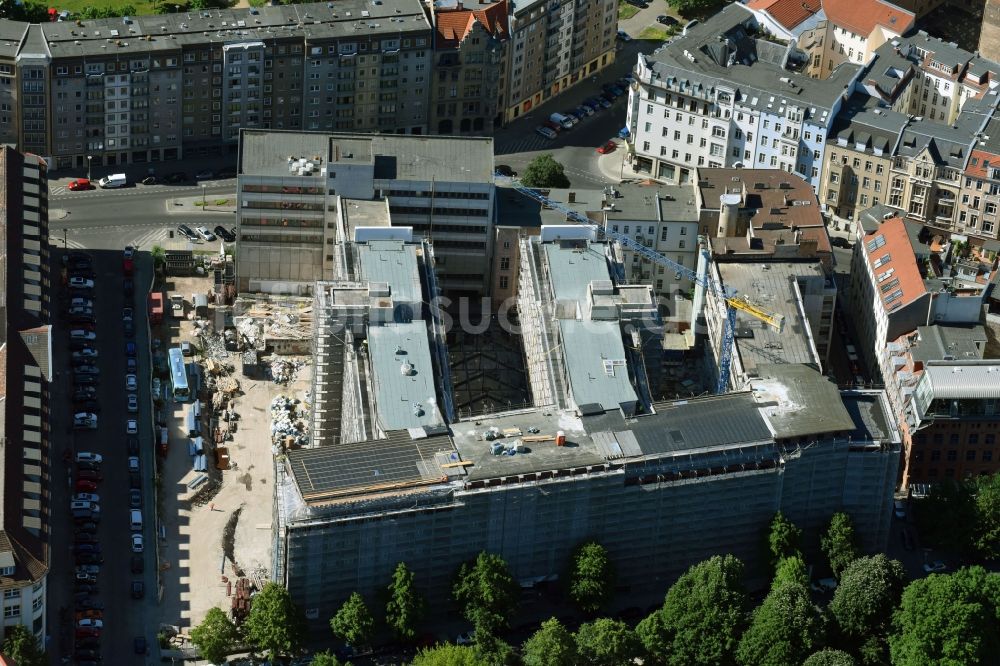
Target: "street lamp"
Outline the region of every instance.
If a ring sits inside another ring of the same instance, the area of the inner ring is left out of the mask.
[[[86,156],[88,168],[88,181],[92,180],[91,179],[91,166],[92,156],[88,155]]]
[[[203,211],[206,210],[206,190],[207,186],[206,182],[201,184],[203,194],[202,209]]]

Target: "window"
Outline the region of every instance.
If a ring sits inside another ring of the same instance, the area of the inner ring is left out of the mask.
[[[957,451],[955,450],[949,450],[947,453],[947,461],[952,462],[956,461],[957,459]]]
[[[510,257],[502,257],[500,261],[500,271],[510,271]]]
[[[969,450],[967,451],[966,452],[966,460],[967,462],[971,462],[975,461],[976,457],[976,451],[974,450]]]
[[[509,276],[500,276],[499,281],[499,289],[507,289],[509,286]]]
[[[18,598],[20,595],[20,590],[16,589],[12,589],[10,590],[5,590],[3,594],[3,599],[9,599]],[[10,575],[9,573],[4,575]]]
[[[686,241],[682,240],[681,239],[678,243],[678,248],[681,249],[685,249],[686,245]]]
[[[940,450],[933,450],[931,453],[931,462],[940,461],[941,455],[941,454]],[[936,438],[939,435],[935,435]]]
[[[19,617],[21,614],[21,607],[18,605],[14,606],[4,607],[4,617],[6,618]]]

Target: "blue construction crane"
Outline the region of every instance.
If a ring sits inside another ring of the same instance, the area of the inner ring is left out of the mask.
[[[696,271],[674,261],[624,234],[602,228],[587,217],[544,195],[538,190],[526,187],[517,180],[505,178],[510,181],[515,190],[547,207],[563,212],[569,220],[592,229],[597,233],[618,243],[628,249],[655,263],[664,266],[696,283],[727,304],[726,318],[720,358],[716,393],[724,393],[728,386],[738,311],[742,311],[781,331],[784,323],[784,316],[767,312],[752,304],[746,297],[737,297],[735,290],[726,287],[711,278],[708,274],[700,275]],[[504,178],[502,174],[497,173],[496,178]]]

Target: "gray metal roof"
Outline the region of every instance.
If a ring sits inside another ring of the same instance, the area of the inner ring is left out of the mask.
[[[698,211],[694,201],[694,190],[692,184],[682,186],[661,184],[653,182],[649,184],[624,183],[615,187],[619,194],[613,201],[614,209],[606,212],[608,220],[665,221],[698,221]]]
[[[987,337],[984,327],[980,325],[936,325],[922,326],[916,328],[919,342],[910,348],[914,361],[960,360],[983,359]]]
[[[857,425],[844,405],[836,385],[816,370],[805,365],[790,363],[759,366],[759,378],[750,379],[750,384],[764,415],[776,437],[787,438],[835,432],[856,430]]]
[[[785,58],[784,48],[750,35],[747,27],[756,21],[751,12],[739,3],[733,3],[704,21],[689,28],[686,35],[677,37],[649,56],[640,55],[659,78],[655,83],[684,89],[688,94],[698,94],[699,89],[707,93],[721,85],[737,91],[737,100],[742,106],[775,111],[786,104],[805,108],[805,118],[824,125],[823,115],[830,112],[850,83],[861,70],[860,66],[847,63],[838,66],[827,79],[818,79],[785,69],[775,61]],[[796,86],[784,83],[781,79],[786,79]],[[735,63],[728,64],[731,55]],[[684,52],[694,57],[693,62]]]
[[[563,352],[573,400],[577,406],[599,404],[605,410],[618,409],[621,404],[631,405],[639,399],[631,385],[619,322],[560,320],[560,327]]]
[[[432,364],[425,321],[368,326],[368,345],[370,361],[373,373],[371,394],[374,398],[379,424],[385,431],[417,427],[443,425],[443,420],[437,407],[435,370]]]
[[[884,157],[890,157],[902,130],[908,122],[908,116],[881,105],[877,98],[855,93],[845,104],[838,115],[830,134],[831,141],[842,139],[846,141],[849,148],[855,151],[859,142],[865,145],[866,152],[872,153],[874,148],[881,148]]]
[[[575,301],[581,305],[586,302],[587,287],[590,281],[611,279],[610,273],[605,253],[606,246],[602,244],[587,244],[585,248],[562,247],[559,243],[545,243],[543,246],[546,254],[549,271],[548,276],[552,285],[554,299],[561,301]]]
[[[963,169],[972,147],[974,137],[971,132],[960,126],[953,126],[927,121],[910,123],[903,131],[901,138],[897,145],[897,155],[904,157],[916,157],[926,149],[935,162],[959,169]]]
[[[391,297],[395,303],[416,303],[422,300],[421,286],[416,253],[418,245],[409,244],[396,240],[375,240],[367,243],[355,245],[361,273],[361,279],[371,282],[380,282],[389,283]]]
[[[1000,359],[991,360],[936,362],[932,361],[925,365],[924,376],[930,383],[934,398],[971,399],[1000,399]]]

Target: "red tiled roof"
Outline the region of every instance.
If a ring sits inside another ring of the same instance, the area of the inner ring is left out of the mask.
[[[913,251],[904,221],[901,217],[897,216],[883,222],[874,232],[865,235],[862,240],[864,253],[875,277],[875,287],[885,310],[891,312],[913,301],[926,293],[924,282]]]
[[[820,0],[752,0],[746,5],[751,9],[767,12],[777,23],[790,30],[820,10],[821,4]]]
[[[882,26],[900,34],[904,33],[913,25],[915,18],[913,13],[883,0],[823,0],[823,9],[828,20],[835,25],[851,29],[854,33],[867,37],[878,26]]]
[[[464,39],[472,29],[474,24],[478,22],[492,35],[500,39],[504,39],[509,36],[508,20],[506,5],[507,0],[500,1],[481,9],[465,9],[460,5],[454,9],[439,9],[435,11],[435,28],[438,34],[437,47],[454,47]]]
[[[980,150],[972,150],[969,162],[965,172],[967,176],[983,179],[988,179],[987,168],[987,163],[991,164],[996,167],[1000,167],[1000,155],[986,151]]]

